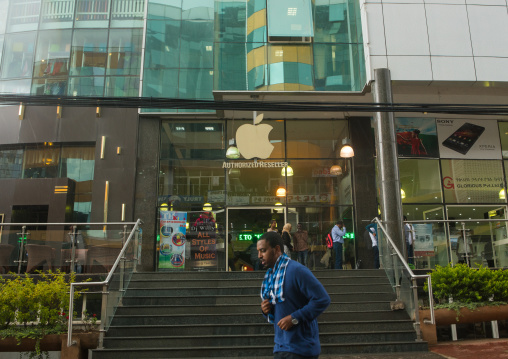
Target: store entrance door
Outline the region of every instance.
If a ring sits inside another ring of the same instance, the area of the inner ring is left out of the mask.
[[[261,270],[259,264],[256,244],[258,239],[268,229],[272,219],[277,220],[277,230],[281,233],[283,225],[287,221],[285,207],[229,207],[226,212],[226,238],[232,238],[226,242],[226,249],[227,257],[226,266],[227,270],[240,271],[248,271]]]

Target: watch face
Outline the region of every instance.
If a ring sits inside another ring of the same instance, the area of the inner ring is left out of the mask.
[[[297,325],[299,322],[296,318],[292,318],[292,323],[293,325]]]

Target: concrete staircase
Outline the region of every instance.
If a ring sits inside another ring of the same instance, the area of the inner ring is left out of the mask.
[[[220,272],[138,273],[134,274],[123,301],[123,306],[118,308],[104,341],[104,349],[93,351],[93,358],[188,358],[211,357],[273,357],[273,326],[265,321],[260,309],[260,287],[264,272]],[[388,303],[396,298],[384,272],[380,270],[352,270],[348,271],[314,271],[315,276],[324,284],[332,300],[331,306],[318,318],[323,355],[428,351],[427,342],[417,342],[413,325],[405,311],[391,311]]]

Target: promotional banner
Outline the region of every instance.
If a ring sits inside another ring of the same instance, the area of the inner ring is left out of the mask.
[[[437,119],[436,121],[439,144],[439,149],[441,158],[461,159],[502,159],[502,154],[500,142],[498,125],[496,120],[476,120],[444,119]]]
[[[437,130],[435,121],[433,119],[423,118],[396,118],[396,132],[398,155],[402,157],[439,157]]]
[[[160,227],[159,260],[159,269],[168,269],[183,270],[185,267],[185,250],[187,213],[161,210],[160,213]]]
[[[193,268],[217,267],[217,252],[216,243],[217,245],[216,235],[215,220],[213,212],[202,212],[200,213],[189,213],[189,222],[190,226],[187,239],[191,244],[191,264]]]
[[[427,256],[435,256],[434,247],[433,237],[432,230],[432,224],[414,224],[413,227],[415,230],[414,253],[415,257]]]

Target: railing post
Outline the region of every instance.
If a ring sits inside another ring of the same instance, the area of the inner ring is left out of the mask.
[[[108,286],[106,283],[104,286],[103,284],[102,297],[101,318],[101,322],[99,332],[99,340],[98,347],[99,349],[103,349],[103,345],[105,332],[106,330],[107,312],[108,290]]]
[[[126,257],[125,252],[122,258],[121,257],[120,268],[120,277],[119,290],[120,292],[124,291],[124,277],[125,267]],[[122,245],[122,249],[123,248],[126,242],[127,236],[127,225],[124,225],[124,229],[122,233],[123,233]]]
[[[76,261],[75,257],[76,253],[76,236],[77,226],[73,226],[72,225],[70,234],[71,242],[71,267],[70,271],[73,272],[75,272]]]
[[[415,312],[414,314],[415,324],[415,329],[417,336],[417,337],[416,341],[422,341],[420,324],[419,313],[418,293],[417,288],[418,288],[417,279],[413,277],[411,280],[413,292],[414,308]]]
[[[76,344],[76,342],[72,340],[72,331],[73,327],[72,326],[73,318],[74,296],[74,283],[70,284],[69,310],[68,329],[68,333],[67,346],[69,347],[75,344]]]
[[[396,251],[392,248],[391,252],[393,271],[394,269],[394,277],[396,296],[397,300],[400,300],[400,288],[401,272],[398,265],[397,264],[397,255]]]
[[[465,256],[466,263],[469,268],[470,266],[469,254],[468,249],[468,241],[466,237],[466,233],[465,222],[461,222],[462,228],[462,235],[464,244]]]
[[[26,228],[26,226],[22,226],[22,230],[21,233],[16,233],[19,235],[21,234],[21,237],[19,242],[20,244],[20,248],[18,258],[18,276],[21,272],[21,269],[22,263],[26,262],[26,260],[24,261],[23,259],[24,255],[25,235],[27,235]]]
[[[133,259],[134,261],[133,268],[133,272],[137,272],[137,267],[139,259],[140,254],[138,250],[139,244],[139,227],[136,227],[135,234],[134,249],[133,253],[134,257]]]

